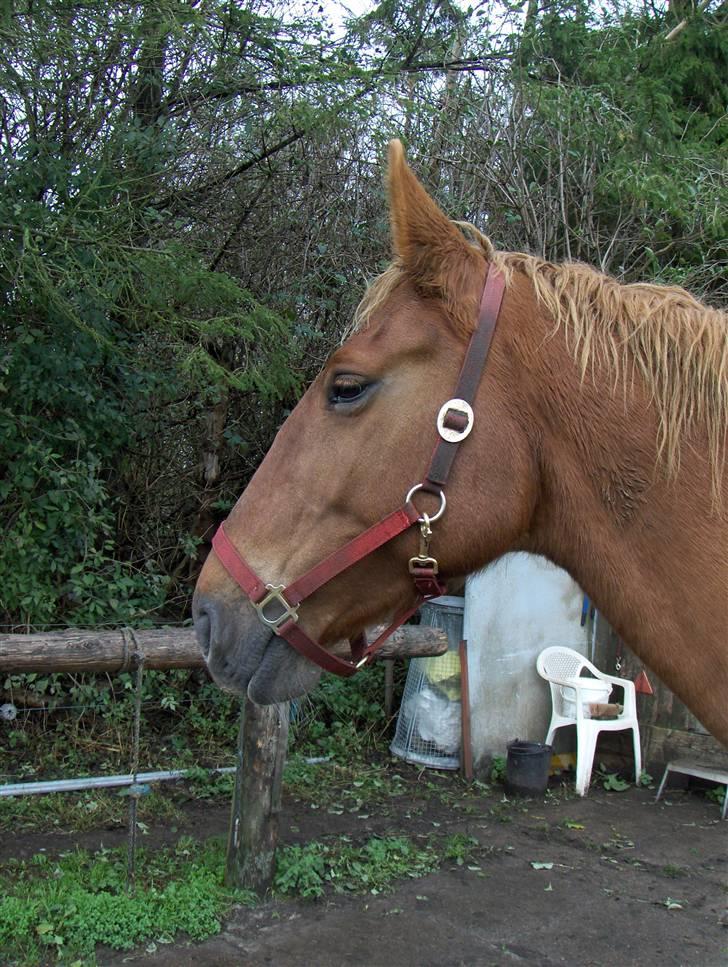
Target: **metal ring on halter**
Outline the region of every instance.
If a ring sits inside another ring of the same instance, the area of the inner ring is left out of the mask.
[[[428,518],[428,522],[432,523],[441,518],[446,508],[447,502],[444,493],[440,489],[439,494],[441,503],[436,514],[433,515]],[[405,503],[408,503],[411,499],[414,493],[423,488],[424,484],[420,483],[413,486],[409,491],[405,499]],[[418,519],[418,523],[424,523],[425,519],[422,515]]]

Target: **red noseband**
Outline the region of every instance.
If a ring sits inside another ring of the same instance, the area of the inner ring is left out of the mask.
[[[427,600],[445,593],[446,587],[438,572],[438,562],[428,554],[432,525],[444,512],[446,505],[444,490],[459,445],[470,433],[474,420],[472,407],[490,347],[505,289],[504,275],[490,266],[481,300],[478,322],[470,341],[453,398],[442,405],[437,418],[438,439],[424,481],[411,489],[401,506],[315,566],[287,587],[264,583],[235,548],[221,525],[213,538],[212,545],[218,558],[255,607],[261,622],[306,657],[324,669],[344,677],[351,676],[368,661],[389,636]],[[333,655],[308,636],[298,625],[298,608],[302,602],[329,581],[417,523],[420,527],[420,552],[409,561],[409,569],[417,594],[416,604],[402,611],[377,640],[368,645],[364,633],[350,641],[352,657],[350,661]],[[420,489],[439,496],[441,503],[436,515],[421,514],[412,502],[413,495]]]

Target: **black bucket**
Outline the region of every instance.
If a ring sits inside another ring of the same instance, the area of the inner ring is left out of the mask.
[[[543,794],[547,789],[552,752],[552,746],[541,743],[516,740],[508,745],[508,751],[506,767],[505,785],[509,792],[524,796],[537,796]]]

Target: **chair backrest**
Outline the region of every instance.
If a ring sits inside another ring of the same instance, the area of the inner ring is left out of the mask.
[[[539,655],[537,661],[537,669],[540,676],[546,680],[557,679],[563,680],[580,676],[581,671],[586,667],[592,672],[596,671],[591,663],[582,655],[573,649],[561,646],[552,646],[543,650]]]
[[[538,674],[549,683],[554,713],[563,718],[576,719],[577,713],[576,699],[577,694],[574,688],[561,683],[574,678],[582,678],[581,672],[586,669],[591,673],[588,680],[600,680],[604,683],[605,691],[593,700],[598,701],[607,701],[612,685],[604,681],[604,677],[591,662],[578,652],[570,648],[562,646],[552,646],[543,650],[539,655],[537,661]]]

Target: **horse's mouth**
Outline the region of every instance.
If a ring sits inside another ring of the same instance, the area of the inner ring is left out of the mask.
[[[193,603],[193,617],[198,640],[210,674],[219,687],[239,695],[245,695],[257,704],[264,705],[287,701],[299,697],[312,689],[318,681],[321,673],[319,668],[299,654],[259,621],[253,608],[246,601],[237,609],[206,596],[196,594]]]
[[[311,690],[319,681],[322,670],[295,651],[285,640],[272,634],[261,659],[247,685],[247,695],[254,703],[262,705],[283,702],[302,696]]]

